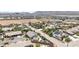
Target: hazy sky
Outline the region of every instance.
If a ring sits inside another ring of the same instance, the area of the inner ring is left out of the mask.
[[[67,10],[72,11],[70,10],[74,11],[72,10],[77,10],[78,12],[79,8],[79,1],[77,0],[0,0],[0,12],[27,12],[40,11],[53,11],[53,10],[57,11],[58,9],[58,11]]]

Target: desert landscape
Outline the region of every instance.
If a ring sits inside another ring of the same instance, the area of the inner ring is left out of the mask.
[[[39,22],[39,20],[33,19],[24,19],[16,20],[18,19],[14,20],[0,20],[0,24],[4,26],[4,25],[17,24],[26,24],[30,22],[35,23],[35,22]]]

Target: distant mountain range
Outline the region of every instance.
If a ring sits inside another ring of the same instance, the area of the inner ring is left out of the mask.
[[[8,13],[0,13],[0,17],[15,16],[53,16],[58,15],[56,16],[60,15],[73,16],[79,16],[79,11],[37,11],[33,13],[25,12],[20,12],[10,13],[6,12]]]

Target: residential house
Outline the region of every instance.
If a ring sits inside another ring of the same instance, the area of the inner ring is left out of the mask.
[[[3,39],[4,37],[2,33],[0,33],[0,39]]]
[[[7,47],[27,47],[31,45],[34,46],[32,45],[34,44],[29,41],[18,41],[15,43],[11,43],[7,45],[4,46]]]
[[[33,38],[37,36],[37,33],[36,33],[32,31],[28,31],[26,34],[29,38]]]
[[[10,31],[14,28],[12,27],[5,27],[1,29],[4,31]]]
[[[53,37],[55,37],[57,39],[62,40],[62,38],[64,35],[65,34],[61,31],[56,31],[52,33]]]
[[[22,32],[20,31],[12,31],[10,32],[6,32],[5,33],[4,32],[5,36],[10,37],[21,35],[22,35]]]

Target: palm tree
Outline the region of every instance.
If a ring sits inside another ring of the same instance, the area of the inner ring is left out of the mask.
[[[70,41],[71,41],[70,38],[66,37],[65,40],[66,44],[67,42],[67,48]]]

